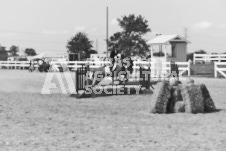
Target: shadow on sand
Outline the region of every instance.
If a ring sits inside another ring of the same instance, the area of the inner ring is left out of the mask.
[[[216,110],[209,112],[204,112],[204,114],[208,114],[213,113],[222,112],[220,111],[226,112],[226,109],[216,109]]]

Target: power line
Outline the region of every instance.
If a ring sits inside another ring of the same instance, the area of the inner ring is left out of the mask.
[[[52,32],[54,33],[49,32],[51,33],[46,32],[48,33],[43,32],[45,33],[35,32],[31,32],[17,31],[12,31],[4,30],[0,30],[0,32],[5,33],[9,33],[13,34],[11,33],[15,34],[13,33],[19,34],[34,35],[41,35],[45,36],[46,35],[59,36],[63,36],[61,37],[66,36],[72,36],[72,33],[74,36],[73,32],[69,33],[63,33],[65,32],[60,33],[56,33]],[[104,37],[102,38],[106,37],[102,35],[93,35],[89,36],[88,34],[88,37]]]
[[[16,38],[11,39],[6,39],[0,38],[2,41],[13,41],[26,42],[39,43],[49,43],[54,44],[52,43],[57,44],[61,44],[64,42],[60,41],[46,41],[32,40],[31,40],[17,39],[19,38],[15,39]]]
[[[0,37],[0,40],[5,41],[14,41],[25,42],[40,43],[49,43],[54,44],[52,43],[57,44],[65,44],[69,41],[67,40],[55,41],[43,40],[45,41],[35,40],[28,39],[30,40],[26,39],[14,38],[7,38],[9,37],[6,38]],[[96,37],[96,42],[97,42],[99,43],[97,44],[106,45],[106,43],[102,42],[98,42],[98,39]]]

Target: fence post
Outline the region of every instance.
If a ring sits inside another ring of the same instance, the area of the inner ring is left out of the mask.
[[[78,70],[76,69],[77,67],[76,62],[74,61],[71,65],[73,66],[74,70]]]
[[[190,72],[191,68],[191,64],[192,63],[188,62],[188,75],[189,77],[191,73]]]
[[[142,74],[142,68],[140,64],[139,71],[139,81],[143,88],[143,82],[142,77],[143,79]]]
[[[214,64],[214,77],[217,78],[217,66],[215,61]]]
[[[79,86],[78,79],[78,71],[79,70],[75,69],[75,87],[77,94],[78,92],[78,84]]]
[[[195,61],[196,57],[196,54],[194,52],[193,59],[193,64],[195,64],[196,60]]]
[[[148,71],[150,74],[148,74],[148,84],[146,88],[147,89],[151,88],[150,87],[150,80],[151,76],[150,78],[151,74],[150,63],[149,64]]]
[[[204,55],[204,59],[205,65],[207,60],[207,55]]]

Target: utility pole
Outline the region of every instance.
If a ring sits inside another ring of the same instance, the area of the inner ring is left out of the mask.
[[[96,50],[98,54],[98,39],[96,39]]]
[[[107,5],[106,12],[106,57],[108,57],[108,7]]]
[[[188,27],[184,27],[184,36],[185,40],[188,40]],[[188,44],[187,42],[185,48],[186,46],[185,50],[186,48],[186,53],[188,53]]]
[[[188,35],[187,36],[188,28],[188,27],[184,27],[184,37],[187,41]]]

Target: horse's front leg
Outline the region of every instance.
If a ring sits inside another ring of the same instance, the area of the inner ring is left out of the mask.
[[[104,76],[104,74],[97,74],[99,75],[95,75],[93,78],[92,87],[96,86],[97,85],[103,80]]]
[[[120,82],[120,84],[124,84],[128,82],[129,78],[129,74],[128,71],[121,71],[121,74],[117,75],[120,77],[118,77]]]
[[[94,78],[92,83],[92,87],[94,87],[94,86],[99,84],[99,81],[95,78]]]
[[[129,78],[130,74],[128,70],[126,70],[126,73],[124,78],[126,79],[124,79],[125,81],[126,84],[129,80]]]

